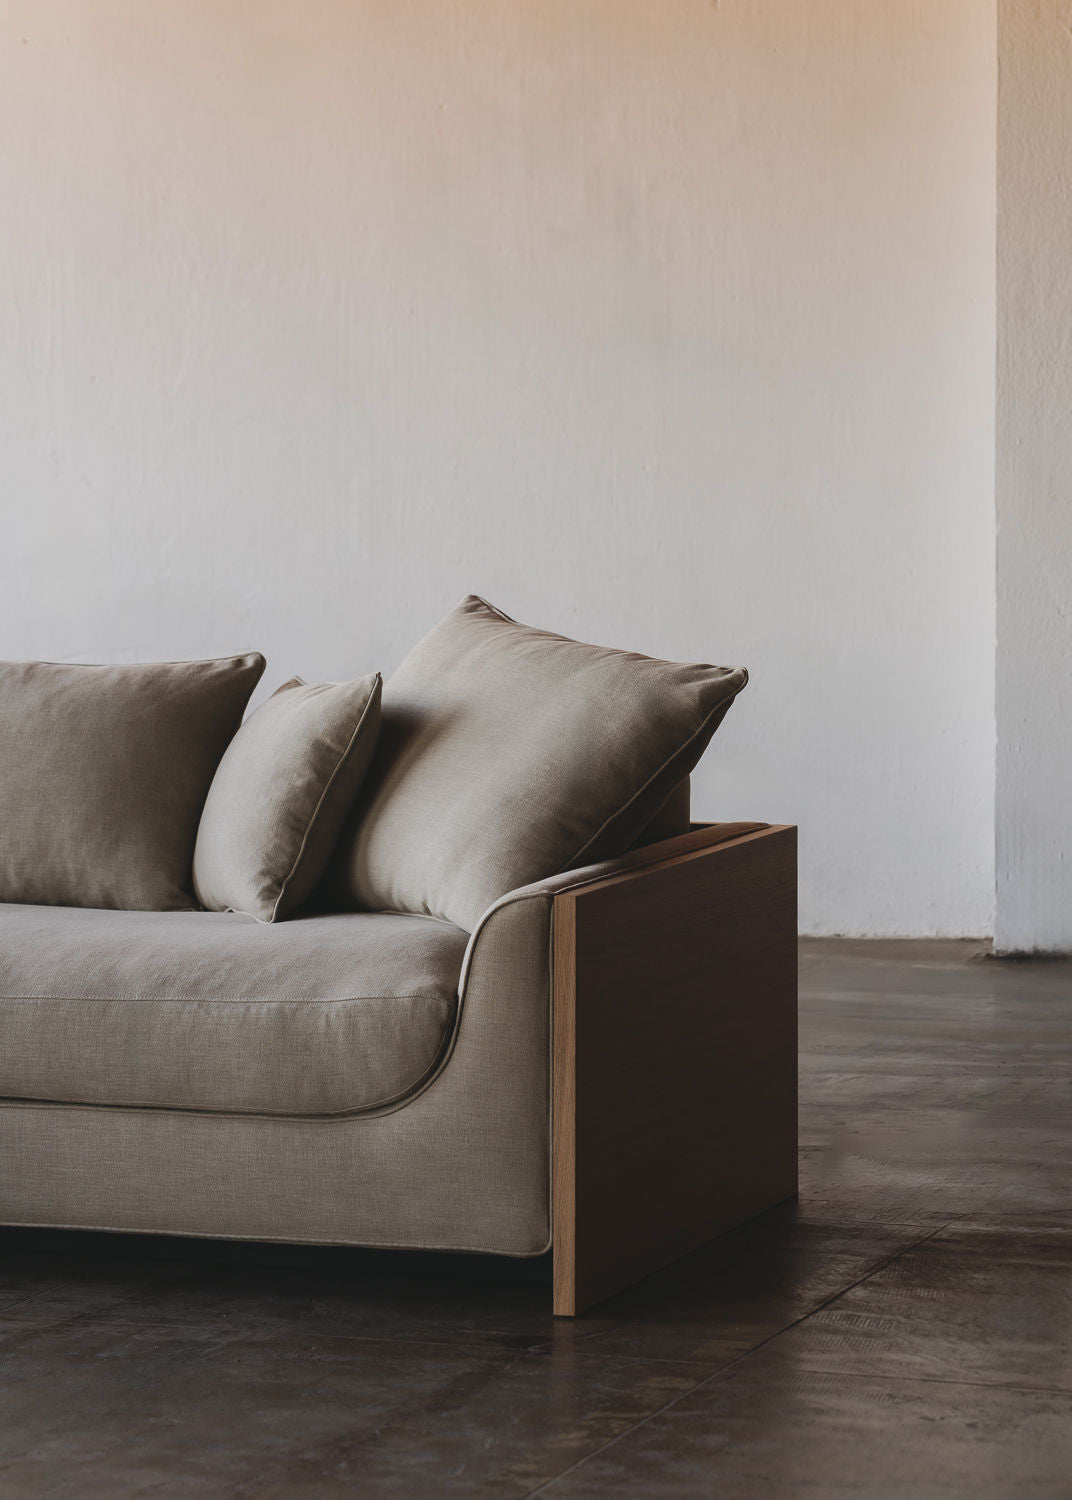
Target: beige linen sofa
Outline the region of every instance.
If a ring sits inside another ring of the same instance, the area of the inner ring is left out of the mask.
[[[571,815],[549,807],[556,774],[570,781],[559,724],[555,753],[523,768],[530,796],[498,787],[494,752],[471,783],[443,790],[450,735],[473,733],[470,661],[518,647],[489,703],[502,718],[489,749],[537,729],[516,702],[504,713],[501,696],[533,657],[577,644],[520,627],[472,598],[383,689],[383,727],[373,766],[315,896],[286,921],[255,921],[239,910],[132,910],[5,900],[0,906],[0,1223],[529,1256],[553,1252],[553,1311],[569,1316],[796,1191],[795,829],[757,824],[691,824],[687,775],[711,734],[684,756],[657,754],[663,782],[650,779],[608,854],[602,807],[580,863],[553,850],[554,837],[578,841]],[[577,772],[602,794],[618,751]],[[494,842],[510,818],[532,823],[533,840]],[[602,732],[586,659],[583,703],[594,713],[585,744]],[[647,659],[612,654],[595,666],[634,673]],[[534,848],[545,874],[511,885]],[[416,825],[403,829],[402,787]],[[705,724],[725,711],[704,702]]]

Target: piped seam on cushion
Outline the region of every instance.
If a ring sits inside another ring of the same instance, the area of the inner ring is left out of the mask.
[[[512,624],[520,623],[482,596],[474,595],[467,596],[476,600],[503,621]]]
[[[728,699],[724,699],[709,712],[692,735],[666,758],[660,766],[627,801],[605,819],[601,826],[563,866],[563,872],[567,872],[580,861],[588,849],[597,844],[606,829],[635,803],[678,757],[684,756],[716,715],[721,715],[711,733],[712,737],[737,696],[748,685],[749,677],[746,667],[722,668],[727,677],[741,676],[740,685]],[[470,595],[504,622],[515,625],[519,623],[481,595]],[[540,634],[573,643],[572,638],[548,631],[540,631]],[[489,915],[494,906],[485,915]]]
[[[20,1103],[94,1109],[112,1109],[200,1115],[227,1119],[235,1117],[316,1121],[337,1121],[360,1118],[369,1115],[393,1112],[407,1104],[439,1073],[444,1052],[450,1041],[449,1035],[441,1045],[429,1067],[413,1081],[400,1090],[374,1103],[348,1109],[311,1114],[307,1112],[248,1108],[227,1109],[176,1105],[164,1105],[150,1101],[101,1102],[85,1100],[42,1099],[17,1096],[5,1096],[5,1100]]]
[[[197,1004],[248,1004],[267,1005],[360,1004],[376,1002],[419,1000],[443,1002],[453,1005],[457,1003],[457,993],[452,991],[449,998],[440,993],[386,994],[330,997],[301,995],[282,997],[197,995],[178,994],[165,996],[145,997],[126,995],[58,995],[50,992],[39,994],[0,994],[0,1001],[51,1001],[57,1003],[110,1003],[133,1004],[141,1006],[182,1003]]]
[[[717,722],[711,732],[712,737],[731,706],[748,681],[747,669],[729,669],[727,675],[743,674],[743,682],[729,698],[723,700],[707,714],[692,735],[672,753],[635,793],[614,812],[606,818],[601,826],[567,862],[563,868],[567,872],[581,861],[588,850],[596,845],[608,827],[629,810],[658,779],[677,758],[686,756],[691,746],[703,735],[712,719],[717,717]]]
[[[32,665],[54,666],[76,668],[94,668],[103,667],[107,669],[126,667],[186,666],[213,665],[220,662],[231,661],[252,664],[256,661],[260,660],[262,673],[267,664],[265,656],[257,650],[223,655],[215,658],[170,659],[162,661],[119,663],[94,663],[59,661],[47,659],[34,659]]]

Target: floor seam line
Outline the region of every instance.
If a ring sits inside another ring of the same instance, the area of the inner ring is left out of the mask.
[[[628,1436],[677,1404],[744,1362],[787,1332],[801,1324],[862,1283],[883,1270],[903,1255],[925,1243],[949,1225],[943,1223],[924,1235],[888,1255],[869,1271],[760,1342],[751,1349],[729,1361],[690,1389],[679,1393],[655,1411],[651,1412],[627,1429],[568,1466],[558,1474],[525,1494],[522,1500],[530,1500],[592,1459],[608,1451]]]
[[[59,1281],[36,1292],[30,1293],[0,1306],[0,1320],[9,1310],[44,1296],[68,1284],[66,1281]]]
[[[815,1306],[748,1351],[740,1358],[746,1358],[827,1308],[842,1297],[882,1272],[902,1257],[923,1245],[948,1228],[956,1220],[950,1220],[937,1226],[918,1238],[890,1253],[869,1270],[841,1289],[821,1301]]]
[[[529,1500],[545,1491],[590,1459],[598,1456],[673,1406],[679,1401],[699,1390],[718,1374],[721,1370],[703,1377],[694,1385],[678,1393],[661,1406],[645,1415],[612,1438],[596,1447],[582,1457],[575,1460],[559,1472],[525,1493],[519,1500]]]

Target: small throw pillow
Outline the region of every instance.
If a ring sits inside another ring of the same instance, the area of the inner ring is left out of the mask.
[[[209,910],[234,910],[269,923],[283,918],[304,902],[324,873],[343,823],[370,763],[379,733],[381,677],[374,674],[349,683],[310,685],[297,678],[285,684],[243,724],[223,758],[210,789],[198,833],[194,861],[194,887],[200,902]]]
[[[385,686],[381,743],[330,875],[335,897],[361,906],[433,914],[471,931],[484,911],[505,892],[570,868],[624,852],[695,765],[747,676],[743,669],[673,663],[585,644],[516,623],[480,598],[469,596],[416,646]]]
[[[263,656],[255,653],[207,661],[109,666],[42,663],[0,663],[0,902],[152,910],[195,910],[191,870],[198,823],[212,778],[265,665]]]

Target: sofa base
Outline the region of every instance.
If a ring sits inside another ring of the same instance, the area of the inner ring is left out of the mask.
[[[546,1200],[539,1188],[547,1164],[536,1137],[531,1161],[496,1157],[496,1143],[473,1142],[466,1162],[426,1096],[392,1115],[348,1121],[281,1119],[6,1102],[0,1103],[0,1220],[4,1225],[299,1244],[358,1245],[370,1248],[487,1252],[512,1256],[539,1255],[548,1247]],[[532,1181],[530,1193],[494,1191],[494,1179]],[[444,1150],[436,1152],[435,1124]]]
[[[512,894],[490,910],[471,940],[454,1045],[428,1087],[393,1111],[345,1119],[233,1115],[0,1100],[0,1225],[534,1258],[553,1248],[555,1314],[571,1316],[796,1192],[796,988],[795,829],[725,824],[706,827]]]

